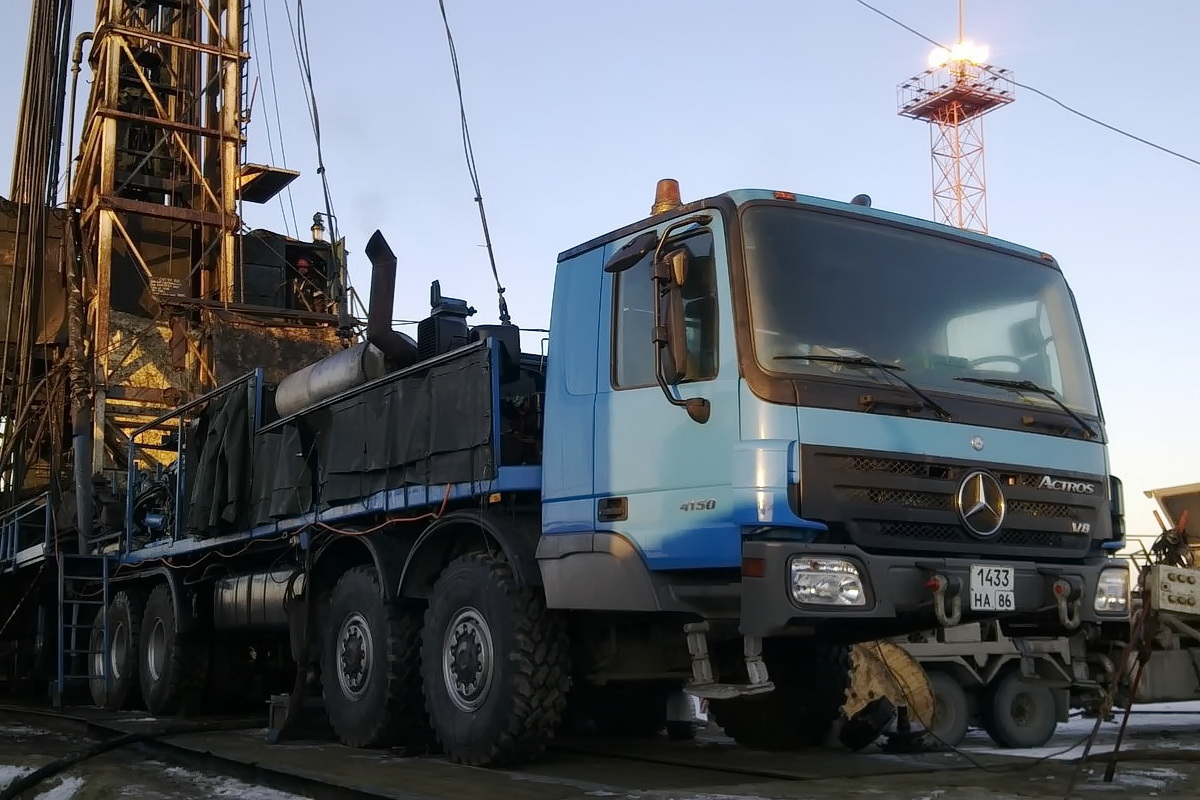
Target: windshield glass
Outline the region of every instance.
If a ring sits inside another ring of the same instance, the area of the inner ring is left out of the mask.
[[[806,361],[795,357],[804,355],[861,356],[903,368],[905,378],[919,386],[937,391],[1056,408],[1052,401],[1035,393],[1016,394],[999,387],[954,380],[961,377],[1029,381],[1051,390],[1072,409],[1097,415],[1095,395],[1075,310],[1062,274],[1048,266],[953,239],[816,211],[773,206],[747,208],[743,216],[747,279],[756,358],[763,369],[775,373],[832,376],[864,380],[864,372],[832,361]]]

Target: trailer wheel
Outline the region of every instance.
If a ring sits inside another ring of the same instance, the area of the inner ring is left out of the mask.
[[[139,668],[141,691],[147,710],[154,715],[169,715],[181,710],[190,711],[202,692],[208,664],[208,651],[200,637],[179,633],[171,591],[169,585],[161,584],[153,589],[146,603],[142,624],[139,651]]]
[[[104,618],[103,609],[98,612],[91,633],[89,667],[89,689],[95,705],[111,710],[121,710],[136,705],[140,699],[139,670],[139,649],[141,625],[146,602],[144,595],[135,591],[120,591],[115,594],[109,605],[109,650],[104,651]],[[110,677],[110,691],[105,691],[105,667]]]
[[[1050,688],[1025,683],[1017,671],[1009,670],[986,687],[980,703],[980,716],[984,729],[997,745],[1007,748],[1030,748],[1043,746],[1052,737],[1057,725],[1055,699]]]
[[[764,656],[775,690],[765,695],[710,701],[711,716],[727,735],[745,747],[762,750],[797,750],[822,744],[840,715],[850,684],[852,663],[850,647],[769,640],[764,643]]]
[[[321,682],[325,706],[334,731],[343,743],[351,747],[380,747],[419,743],[429,738],[420,685],[419,654],[419,613],[385,601],[379,580],[372,566],[358,566],[344,573],[334,588],[324,630],[326,638],[322,650]]]
[[[467,553],[451,562],[434,584],[422,637],[422,668],[425,697],[435,735],[452,761],[478,766],[493,766],[529,760],[540,754],[560,723],[566,704],[569,681],[568,642],[559,621],[546,608],[541,596],[529,588],[518,587],[506,561],[485,553]]]
[[[941,671],[929,671],[929,679],[933,691],[935,708],[931,732],[938,742],[952,748],[958,746],[965,737],[969,726],[970,708],[966,692],[959,682],[949,673]]]

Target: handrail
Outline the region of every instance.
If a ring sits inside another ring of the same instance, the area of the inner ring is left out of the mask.
[[[27,548],[22,546],[21,535],[21,522],[43,508],[49,513],[49,492],[47,491],[33,497],[10,509],[0,512],[0,569],[6,569],[15,565],[17,553]],[[39,529],[38,540],[45,540],[45,533]]]
[[[163,424],[177,418],[176,464],[177,468],[174,504],[176,511],[173,522],[173,538],[179,538],[185,480],[183,457],[184,438],[184,418],[188,412],[215,398],[244,388],[248,385],[253,386],[253,406],[251,410],[249,423],[251,443],[262,419],[264,368],[258,367],[248,373],[180,406],[132,431],[128,441],[128,459],[126,481],[126,507],[123,550],[129,553],[133,548],[133,520],[134,488],[137,470],[136,460],[139,437],[150,430],[168,428]]]

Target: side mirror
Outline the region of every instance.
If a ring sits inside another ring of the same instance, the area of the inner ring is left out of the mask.
[[[654,331],[654,342],[660,353],[659,361],[663,379],[668,384],[678,384],[686,375],[688,358],[685,321],[682,292],[682,281],[685,276],[690,258],[688,248],[679,248],[664,255],[654,266],[654,278],[659,309],[658,318],[659,322]]]
[[[647,254],[655,250],[659,242],[658,234],[653,231],[648,231],[639,235],[615,252],[605,264],[604,271],[610,273],[618,273],[630,269],[643,259]]]

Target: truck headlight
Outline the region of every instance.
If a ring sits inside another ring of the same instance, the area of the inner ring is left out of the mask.
[[[862,578],[858,568],[853,562],[841,559],[802,557],[794,556],[790,561],[790,581],[792,597],[797,603],[839,606],[865,606],[867,601]]]
[[[1102,570],[1098,579],[1093,609],[1097,612],[1123,612],[1128,610],[1129,604],[1129,571],[1124,568],[1115,568]]]

